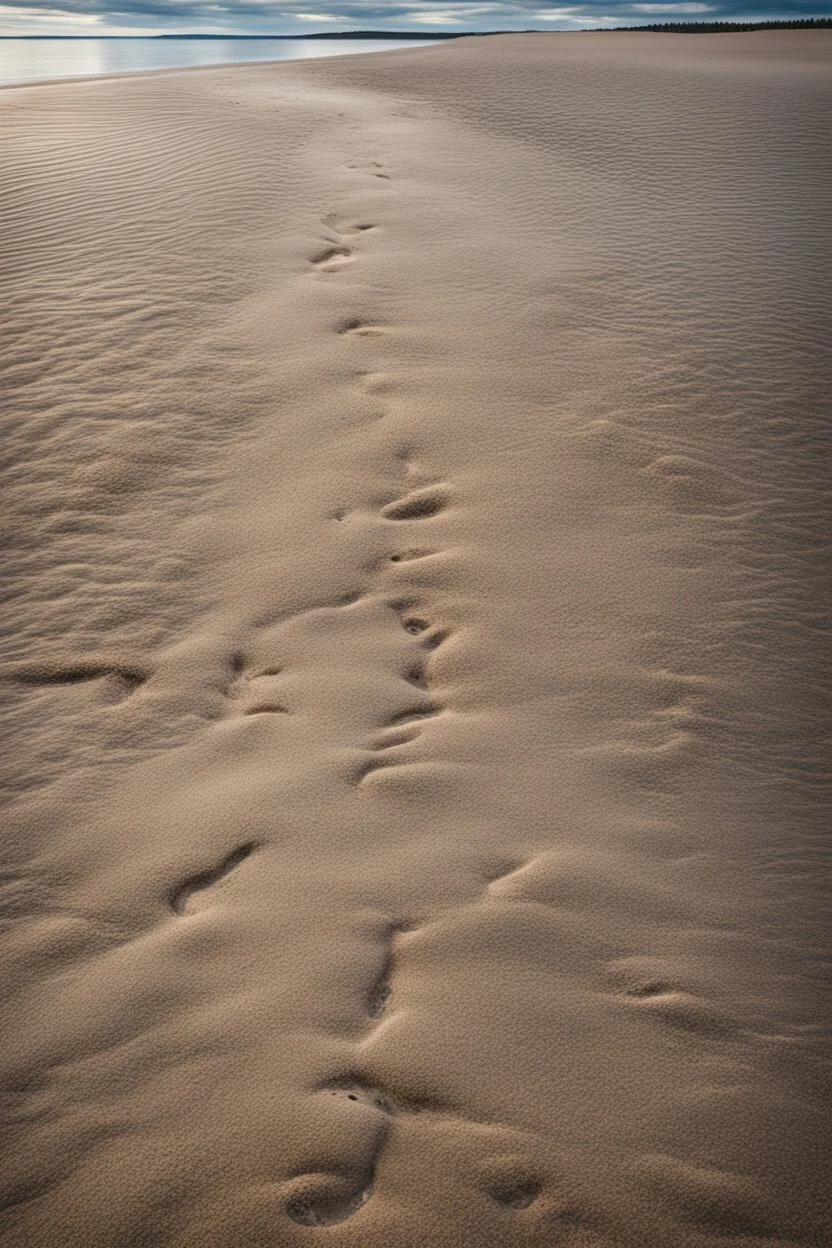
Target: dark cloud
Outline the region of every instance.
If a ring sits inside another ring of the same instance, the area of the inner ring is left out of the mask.
[[[759,20],[829,15],[829,4],[811,0],[806,3],[771,0],[658,0],[630,3],[588,0],[584,3],[558,3],[553,0],[415,0],[380,5],[377,0],[223,0],[199,3],[189,0],[46,0],[0,0],[0,30],[9,33],[50,33],[107,34],[122,30],[131,33],[174,33],[178,31],[293,34],[329,30],[356,29],[440,31],[506,29],[576,29],[593,26],[633,25],[676,20]]]

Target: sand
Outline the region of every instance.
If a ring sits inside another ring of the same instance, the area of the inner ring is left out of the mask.
[[[823,1151],[829,1123],[825,1058],[821,651],[824,560],[825,343],[832,300],[825,273],[830,34],[779,32],[691,38],[641,34],[507,36],[339,59],[157,74],[2,91],[6,557],[4,893],[4,1246],[24,1248],[781,1248],[832,1243]]]

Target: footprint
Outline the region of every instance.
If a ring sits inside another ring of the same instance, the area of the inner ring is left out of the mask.
[[[389,728],[377,741],[371,748],[378,751],[396,748],[416,739],[422,733],[417,721],[410,724]]]
[[[528,1208],[539,1195],[542,1185],[536,1177],[528,1175],[514,1175],[509,1173],[504,1176],[498,1176],[487,1187],[488,1194],[499,1204],[507,1208],[518,1210]]]
[[[403,629],[414,637],[419,637],[422,645],[429,649],[436,649],[449,635],[448,630],[432,626],[428,619],[412,610],[414,605],[413,601],[391,601],[390,606],[399,616]]]
[[[358,337],[370,337],[383,335],[386,331],[384,327],[379,325],[356,318],[352,318],[340,324],[337,328],[337,332],[342,335],[347,334]]]
[[[310,259],[310,263],[323,272],[334,272],[351,262],[354,257],[351,249],[344,245],[332,245]]]
[[[345,1221],[356,1214],[367,1202],[372,1194],[372,1181],[365,1183],[356,1190],[350,1190],[351,1186],[347,1181],[334,1176],[321,1174],[305,1176],[294,1184],[295,1194],[291,1196],[285,1207],[288,1218],[301,1225],[312,1227],[325,1227]]]
[[[278,676],[283,669],[279,666],[271,666],[252,671],[245,671],[242,656],[234,656],[231,667],[232,678],[228,686],[227,694],[233,705],[232,709],[238,714],[248,716],[260,714],[291,714],[289,708],[273,693],[268,691],[268,686],[262,692],[257,682]]]
[[[352,774],[353,782],[358,786],[368,776],[382,769],[390,767],[396,764],[397,760],[395,756],[377,755],[359,763],[355,768]]]
[[[432,701],[428,701],[416,705],[412,705],[401,711],[394,714],[383,726],[390,727],[417,721],[434,716],[439,714],[442,709],[440,705]]]
[[[122,698],[128,696],[147,680],[151,674],[150,667],[138,664],[121,664],[93,660],[77,659],[72,661],[61,662],[48,660],[14,663],[0,669],[0,680],[41,687],[75,684],[109,678],[116,687],[116,691]]]
[[[245,656],[240,652],[234,652],[227,659],[227,672],[226,693],[229,698],[236,698],[246,686],[247,678],[245,671]]]
[[[424,664],[417,662],[408,666],[402,674],[402,678],[410,684],[422,689],[428,689],[428,679]]]
[[[421,616],[407,615],[402,620],[402,626],[407,633],[416,636],[420,636],[431,628],[428,620]]]
[[[396,946],[398,938],[404,933],[414,931],[414,926],[410,921],[393,923],[389,929],[387,950],[381,967],[367,995],[367,1012],[372,1019],[379,1020],[386,1011],[392,992],[391,979],[396,958]],[[389,1107],[389,1112],[393,1112],[391,1103],[388,1098],[383,1097],[384,1102]]]
[[[672,1026],[713,1038],[726,1038],[736,1033],[737,1025],[732,1019],[710,1003],[698,997],[665,984],[656,982],[630,988],[624,995],[632,1006],[652,1015],[658,1020]]]
[[[391,987],[386,977],[386,970],[368,997],[367,1011],[371,1018],[378,1019],[382,1017],[386,1010],[392,991]]]
[[[381,514],[385,519],[393,521],[418,520],[431,518],[446,508],[449,500],[447,490],[440,486],[431,486],[414,491],[382,508]]]
[[[713,1038],[729,1037],[738,1031],[738,1023],[729,1014],[703,996],[690,991],[680,983],[680,978],[668,966],[650,965],[651,959],[636,957],[615,960],[607,969],[616,988],[619,1000],[665,1024]]]
[[[319,1090],[333,1096],[357,1104],[367,1106],[387,1116],[393,1116],[394,1110],[388,1098],[381,1093],[378,1089],[365,1084],[360,1080],[348,1076],[343,1079],[329,1083]]]
[[[437,649],[450,635],[448,630],[434,629],[422,636],[422,645],[429,649]]]
[[[403,563],[426,558],[438,553],[436,550],[425,548],[411,548],[391,554],[388,560],[393,563]]]
[[[391,728],[370,747],[376,756],[365,760],[357,767],[355,774],[355,782],[359,783],[368,775],[382,768],[387,768],[405,760],[393,751],[397,751],[410,742],[418,738],[421,731],[417,723]]]
[[[377,1117],[377,1126],[369,1156],[356,1175],[350,1179],[335,1175],[320,1173],[303,1176],[293,1181],[285,1206],[286,1215],[301,1226],[319,1227],[333,1225],[351,1218],[365,1205],[372,1195],[378,1159],[386,1143],[392,1124],[393,1108],[388,1098],[376,1088],[366,1084],[361,1080],[349,1075],[318,1089],[324,1094],[356,1107],[371,1110]]]
[[[256,842],[246,842],[233,850],[214,867],[189,877],[172,892],[169,899],[169,905],[173,912],[180,915],[191,913],[190,899],[196,894],[211,888],[229,874],[254,852],[258,847]]]

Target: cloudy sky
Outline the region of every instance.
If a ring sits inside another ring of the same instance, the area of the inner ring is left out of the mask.
[[[832,0],[802,3],[786,0],[681,0],[666,3],[593,0],[567,5],[536,0],[405,0],[385,4],[379,0],[20,0],[0,0],[0,34],[111,35],[144,35],[180,32],[290,34],[356,29],[438,31],[508,29],[564,30],[676,20],[757,20],[828,15],[832,9]]]

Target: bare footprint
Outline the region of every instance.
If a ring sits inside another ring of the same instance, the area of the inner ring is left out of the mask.
[[[386,952],[380,969],[368,993],[366,1006],[368,1015],[374,1020],[378,1020],[385,1014],[392,995],[392,977],[396,961],[396,951],[397,943],[402,934],[413,930],[413,923],[400,921],[392,924],[389,929]],[[392,1104],[388,1098],[383,1098],[389,1112],[393,1112]]]
[[[228,875],[257,849],[257,842],[247,842],[235,848],[215,866],[188,878],[173,890],[169,899],[169,904],[174,913],[181,915],[192,913],[191,900],[195,895],[213,887]]]
[[[370,1111],[376,1118],[375,1136],[366,1159],[352,1178],[323,1173],[301,1176],[292,1183],[285,1206],[286,1215],[301,1226],[320,1227],[333,1225],[351,1218],[365,1205],[372,1195],[376,1169],[392,1125],[393,1108],[387,1097],[378,1089],[349,1074],[318,1089],[320,1093],[338,1099],[346,1106],[352,1105],[358,1110]]]
[[[372,1194],[372,1181],[363,1182],[356,1190],[347,1180],[331,1175],[322,1174],[305,1176],[293,1184],[295,1190],[286,1203],[285,1212],[291,1220],[303,1226],[316,1227],[330,1226],[345,1221],[356,1214],[367,1202]]]
[[[386,1011],[392,992],[386,968],[368,997],[367,1006],[367,1011],[370,1017],[375,1020],[380,1019]]]

